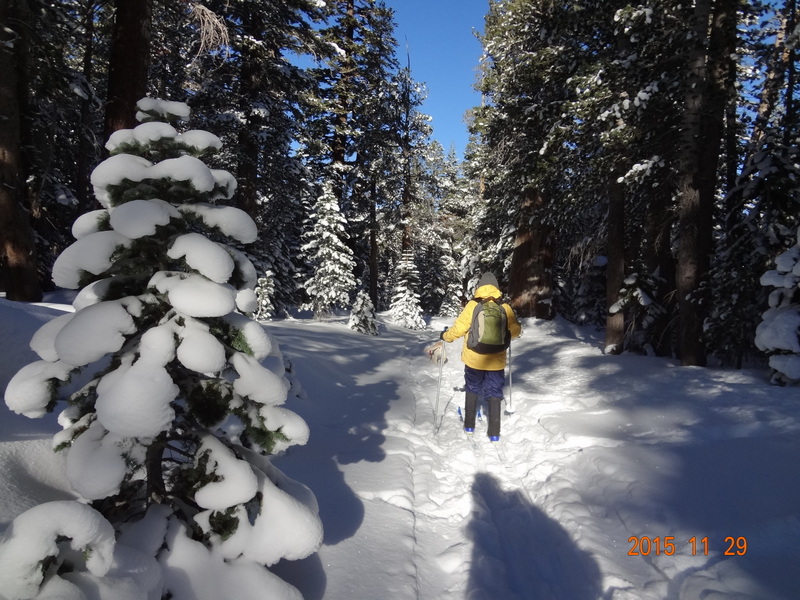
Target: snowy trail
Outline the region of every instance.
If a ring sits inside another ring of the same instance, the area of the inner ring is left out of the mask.
[[[403,339],[391,341],[392,350],[387,355],[385,343],[381,343],[381,357],[368,380],[397,382],[403,401],[391,405],[382,428],[384,459],[377,475],[370,466],[359,469],[359,497],[374,514],[404,511],[405,532],[394,531],[399,545],[394,548],[395,560],[388,574],[393,581],[400,572],[415,580],[413,586],[390,585],[396,598],[489,598],[568,597],[578,600],[592,597],[592,593],[576,594],[576,590],[597,586],[596,575],[588,578],[572,565],[580,564],[566,532],[532,503],[537,492],[525,478],[538,482],[542,473],[553,469],[545,463],[520,463],[519,456],[512,454],[508,469],[485,436],[486,421],[478,422],[477,453],[469,446],[455,411],[463,396],[463,366],[458,358],[458,343],[449,348],[450,359],[444,368],[437,420],[434,414],[438,369],[423,357],[421,350],[430,340],[432,334],[390,331]],[[504,438],[531,444],[531,432],[514,426],[518,417],[510,415],[505,418]],[[531,540],[542,539],[562,550],[530,558]],[[303,475],[292,471],[289,456],[278,464],[302,481]],[[562,578],[573,582],[561,597],[557,592]],[[368,590],[350,590],[357,598],[370,598]],[[329,588],[324,597],[345,597]],[[289,352],[290,344],[282,339],[282,346]],[[317,393],[309,390],[309,397],[318,398]],[[308,421],[314,421],[313,415],[303,415]],[[316,437],[319,429],[311,424]],[[398,514],[390,517],[397,524]],[[550,458],[560,458],[558,451]]]
[[[800,588],[789,562],[800,554],[795,548],[800,526],[794,500],[800,496],[800,476],[790,467],[800,459],[800,407],[786,401],[799,398],[797,391],[760,385],[748,373],[676,368],[664,361],[635,356],[603,357],[597,342],[566,323],[530,322],[514,353],[514,413],[504,415],[502,443],[510,468],[506,468],[485,437],[485,423],[477,425],[478,452],[472,451],[455,410],[463,399],[463,372],[458,343],[449,345],[435,427],[434,414],[438,369],[422,352],[446,322],[434,320],[429,331],[415,333],[388,326],[377,339],[344,332],[341,324],[278,323],[271,326],[288,356],[297,357],[298,375],[310,399],[296,408],[312,427],[310,446],[276,461],[291,476],[312,484],[320,478],[307,470],[318,454],[334,457],[328,477],[344,488],[343,502],[318,489],[323,520],[334,524],[318,557],[327,584],[315,595],[297,581],[309,598],[386,598],[434,600],[498,598],[577,600],[648,600],[732,597],[790,600],[786,590]],[[630,555],[632,541],[646,537],[676,544],[673,555]],[[722,557],[724,539],[770,540],[746,557]],[[763,461],[773,461],[762,482],[780,481],[788,493],[765,502],[764,487],[757,485]],[[292,338],[294,327],[301,327],[309,348],[297,347]],[[707,537],[711,546],[708,556],[688,546]],[[325,349],[325,339],[345,340],[344,349]],[[769,563],[787,567],[771,582]],[[367,444],[347,460],[344,448]],[[326,377],[331,361],[340,363],[341,371]],[[353,525],[344,537],[336,518]],[[319,338],[309,337],[308,328],[319,330]]]

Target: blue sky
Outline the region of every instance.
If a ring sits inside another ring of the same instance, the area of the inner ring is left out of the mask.
[[[473,88],[481,52],[480,43],[473,31],[483,32],[484,17],[488,9],[488,0],[384,0],[386,5],[394,10],[397,27],[395,32],[398,43],[397,56],[403,66],[406,62],[406,46],[410,52],[412,76],[415,80],[427,84],[428,97],[421,110],[432,117],[433,137],[439,141],[447,152],[452,144],[461,158],[468,139],[468,134],[464,116],[466,110],[480,104],[480,96]]]

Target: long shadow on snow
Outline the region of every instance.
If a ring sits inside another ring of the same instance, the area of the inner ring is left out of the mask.
[[[266,330],[276,338],[284,355],[291,362],[294,373],[304,392],[301,397],[289,399],[286,406],[307,421],[311,432],[309,442],[303,448],[292,448],[283,456],[274,458],[274,464],[290,477],[310,487],[317,497],[324,530],[324,545],[335,545],[353,536],[363,523],[365,506],[349,485],[340,466],[364,461],[381,462],[386,456],[382,447],[385,440],[386,414],[392,402],[401,398],[397,383],[388,377],[382,380],[381,366],[404,355],[406,342],[385,331],[377,338],[354,333],[341,324],[308,321],[278,322],[266,325]],[[322,598],[325,590],[325,574],[319,558],[315,555],[302,561],[281,562],[272,570],[300,589],[307,600]]]
[[[521,491],[503,491],[493,475],[478,473],[472,486],[473,504],[472,521],[467,528],[474,547],[467,591],[469,600],[493,600],[500,597],[506,600],[597,600],[601,594],[601,574],[598,566],[590,555],[579,548],[564,529],[530,502]]]
[[[669,536],[679,533],[667,529],[674,518],[687,537],[708,538],[711,555],[703,568],[712,569],[712,578],[724,572],[714,567],[720,560],[731,563],[725,572],[733,585],[732,574],[754,583],[772,597],[795,598],[800,590],[800,575],[795,567],[800,559],[796,536],[800,531],[800,511],[796,502],[800,495],[800,441],[795,433],[800,414],[797,390],[756,384],[744,374],[673,366],[662,359],[625,355],[585,357],[579,362],[579,371],[588,375],[584,384],[587,395],[600,395],[607,400],[584,411],[567,412],[543,419],[546,427],[577,436],[603,437],[620,443],[611,448],[593,447],[583,452],[584,461],[612,464],[640,484],[639,492],[613,507],[622,513],[639,514],[641,521],[650,525],[649,531],[631,531],[630,535]],[[603,504],[603,485],[587,479],[587,489],[580,491],[586,502]],[[670,584],[676,595],[684,580],[693,575],[697,568],[676,575]],[[746,555],[738,556],[732,543],[741,538],[749,540]],[[687,539],[675,539],[682,553],[688,552]],[[720,556],[731,546],[734,556]]]

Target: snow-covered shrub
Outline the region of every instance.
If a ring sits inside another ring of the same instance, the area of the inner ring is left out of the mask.
[[[767,271],[761,278],[761,285],[774,288],[769,297],[769,309],[762,315],[762,322],[757,326],[755,342],[758,349],[769,354],[769,366],[776,371],[772,381],[776,383],[785,383],[800,380],[800,228],[797,233],[797,243],[776,258],[774,270]]]
[[[390,315],[393,322],[400,326],[414,330],[425,329],[426,325],[423,319],[418,290],[419,284],[419,277],[412,252],[406,251],[403,255],[397,267],[396,282],[390,310]]]
[[[349,328],[367,335],[378,335],[377,321],[375,309],[367,291],[362,289],[358,294],[354,303],[348,324]]]
[[[236,598],[298,598],[300,593],[265,569],[283,558],[298,559],[313,553],[321,542],[321,525],[313,495],[288,482],[264,455],[306,442],[309,432],[305,421],[283,406],[290,387],[279,348],[262,327],[245,315],[256,309],[256,269],[235,244],[251,244],[258,237],[254,221],[242,210],[216,203],[231,199],[237,184],[229,172],[211,169],[198,158],[220,147],[219,138],[203,130],[180,133],[165,121],[171,116],[189,116],[186,104],[145,99],[139,103],[142,125],[114,133],[106,146],[112,155],[91,174],[95,195],[104,208],[79,217],[72,229],[77,240],[55,262],[52,275],[57,286],[80,289],[71,312],[46,323],[32,336],[31,347],[42,359],[22,368],[8,384],[5,401],[13,411],[35,419],[63,404],[59,420],[64,429],[54,439],[54,448],[66,453],[66,476],[80,502],[67,502],[22,515],[7,529],[0,545],[0,593],[13,598],[170,598],[186,600]],[[76,533],[69,520],[88,524]],[[129,577],[126,571],[145,572],[148,577]]]

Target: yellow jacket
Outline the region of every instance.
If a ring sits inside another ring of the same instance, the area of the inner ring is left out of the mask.
[[[470,300],[457,318],[455,324],[442,334],[442,339],[447,342],[452,342],[468,333],[472,323],[473,312],[480,299],[492,298],[499,299],[502,295],[499,289],[492,285],[483,285],[477,289],[474,300]],[[468,348],[465,342],[462,351],[461,358],[465,365],[475,369],[484,370],[504,370],[506,363],[506,351],[492,354],[479,354]],[[507,315],[508,328],[512,338],[520,337],[521,331],[521,326],[510,306],[504,303],[502,305]]]

